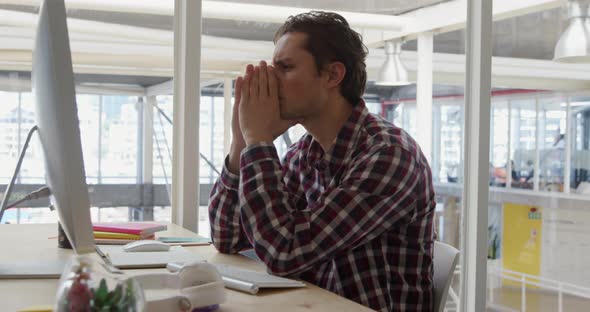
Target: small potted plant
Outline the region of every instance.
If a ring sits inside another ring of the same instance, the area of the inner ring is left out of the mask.
[[[143,311],[145,301],[143,292],[137,281],[133,278],[126,277],[124,278],[96,270],[93,270],[93,259],[83,256],[77,256],[71,261],[62,274],[57,294],[55,311],[71,312],[86,311],[94,312],[121,311]]]

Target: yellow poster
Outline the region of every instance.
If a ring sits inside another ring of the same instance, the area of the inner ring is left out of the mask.
[[[541,257],[542,211],[541,207],[509,203],[505,203],[503,211],[502,262],[503,268],[509,270],[536,276],[540,275]],[[520,282],[504,279],[503,284],[508,286],[515,286],[520,287]],[[530,288],[536,288],[529,285],[526,286]]]

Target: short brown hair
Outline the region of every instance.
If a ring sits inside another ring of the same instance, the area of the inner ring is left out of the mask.
[[[345,18],[335,13],[319,11],[312,11],[289,17],[285,22],[276,32],[274,38],[274,44],[286,33],[295,32],[305,33],[307,38],[305,48],[314,58],[319,73],[327,63],[338,61],[344,64],[347,70],[340,86],[340,92],[353,106],[359,103],[365,90],[367,77],[365,59],[368,51],[363,42],[360,34],[351,29]]]

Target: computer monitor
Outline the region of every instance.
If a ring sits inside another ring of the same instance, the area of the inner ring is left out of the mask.
[[[90,201],[85,176],[80,134],[75,95],[73,73],[64,0],[48,0],[41,4],[33,54],[32,87],[35,98],[36,120],[45,161],[47,183],[52,193],[52,202],[58,213],[60,223],[74,250],[79,254],[95,252],[90,211]]]

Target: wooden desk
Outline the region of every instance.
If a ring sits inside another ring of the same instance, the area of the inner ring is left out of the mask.
[[[262,290],[256,295],[251,295],[225,288],[227,293],[227,302],[221,305],[219,311],[311,311],[372,311],[366,307],[310,284],[306,287],[296,289]],[[48,259],[67,258],[73,254],[72,250],[57,249],[57,224],[39,224],[13,225],[1,224],[0,229],[0,261],[29,260],[37,259],[41,261]],[[54,303],[58,283],[58,279],[30,279],[28,280],[0,280],[0,304],[2,311],[15,311],[33,305]],[[229,255],[218,253],[213,246],[186,247],[204,256],[209,262],[228,264],[251,270],[264,271],[263,265],[246,257],[239,255]],[[168,226],[168,231],[159,233],[163,236],[190,236],[195,234],[174,224]],[[127,270],[132,274],[137,274],[149,270]]]

